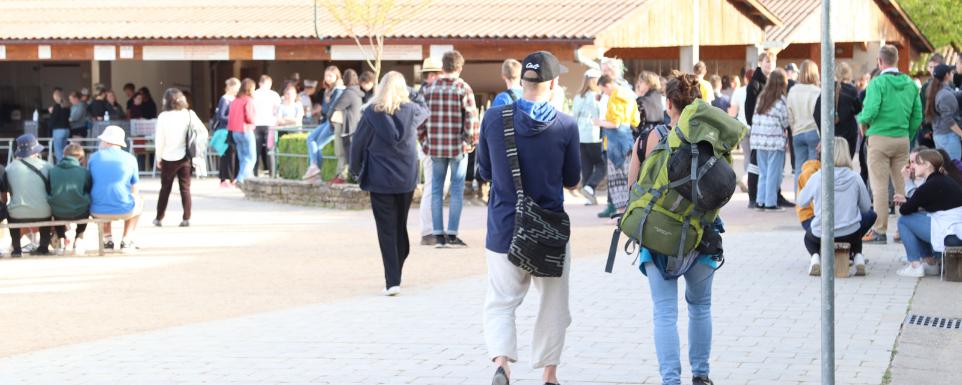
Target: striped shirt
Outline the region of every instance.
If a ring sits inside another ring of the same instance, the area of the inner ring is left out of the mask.
[[[418,134],[427,155],[440,158],[455,158],[465,153],[465,145],[472,148],[478,143],[479,125],[478,112],[472,88],[464,80],[454,77],[442,77],[423,87],[421,92],[430,111],[430,116],[427,121],[418,128]]]
[[[785,97],[783,95],[765,114],[755,111],[750,134],[750,145],[752,150],[785,151],[786,141],[787,143],[786,130],[789,125],[789,114]]]

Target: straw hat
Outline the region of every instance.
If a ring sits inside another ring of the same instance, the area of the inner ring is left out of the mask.
[[[440,60],[434,57],[426,57],[423,62],[421,71],[422,73],[429,72],[442,72],[442,64]]]

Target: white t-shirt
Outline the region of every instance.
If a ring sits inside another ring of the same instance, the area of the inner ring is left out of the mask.
[[[748,126],[745,110],[745,102],[747,95],[747,88],[745,85],[734,90],[731,99],[731,106],[737,106],[738,110],[736,117],[736,119],[743,123],[747,128]]]
[[[193,110],[184,109],[163,112],[157,117],[155,136],[155,142],[156,154],[162,159],[168,161],[178,161],[184,159],[186,152],[186,139],[187,129],[189,126],[197,133],[196,143],[202,144],[206,144],[208,137],[208,132],[206,127]]]
[[[278,93],[270,89],[260,88],[253,93],[253,100],[255,113],[254,126],[272,126],[277,124],[277,114],[278,108],[281,103],[281,99]]]

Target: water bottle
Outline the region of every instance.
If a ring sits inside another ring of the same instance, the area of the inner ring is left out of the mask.
[[[106,111],[104,116],[104,120],[105,122],[109,122],[110,120],[110,116],[109,111]]]
[[[36,108],[35,111],[33,113],[33,121],[35,122],[39,122],[39,112]]]

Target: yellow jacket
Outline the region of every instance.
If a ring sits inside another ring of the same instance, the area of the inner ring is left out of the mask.
[[[801,172],[798,181],[798,191],[802,190],[811,176],[815,173],[820,170],[820,160],[810,160],[803,163]],[[804,206],[796,205],[796,211],[800,221],[803,222],[814,217],[814,208],[813,203],[803,207]]]
[[[634,94],[622,88],[615,88],[609,97],[605,116],[605,120],[619,126],[624,124],[628,124],[632,127],[638,127],[640,124],[640,116]]]

